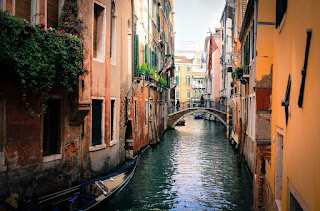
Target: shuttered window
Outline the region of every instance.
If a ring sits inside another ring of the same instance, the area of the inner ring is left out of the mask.
[[[134,34],[134,64],[135,76],[138,76],[139,68],[139,36],[136,34]]]
[[[115,136],[116,132],[116,119],[115,117],[116,113],[115,104],[115,100],[112,99],[111,102],[111,140],[116,140]]]
[[[50,27],[56,28],[58,25],[58,10],[59,0],[47,0],[47,26]]]
[[[31,0],[16,0],[15,3],[16,6],[15,11],[15,16],[19,17],[20,18],[28,20],[30,23],[31,11]]]
[[[276,27],[277,29],[279,25],[280,26],[282,20],[287,8],[287,0],[276,0]]]

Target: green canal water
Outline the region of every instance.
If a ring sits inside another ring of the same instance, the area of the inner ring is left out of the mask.
[[[233,146],[225,140],[226,129],[222,124],[201,120],[194,120],[192,115],[186,118],[186,125],[182,126],[166,131],[161,138],[161,143],[144,151],[135,175],[128,185],[113,199],[100,210],[251,210],[252,204],[252,186],[249,173],[244,166],[239,167],[237,164],[237,153]]]

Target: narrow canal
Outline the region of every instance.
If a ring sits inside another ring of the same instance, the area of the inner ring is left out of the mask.
[[[110,210],[166,210],[170,209],[175,210],[191,209],[198,210],[250,210],[252,206],[252,186],[249,175],[244,166],[238,167],[236,150],[225,139],[226,130],[223,124],[200,120],[194,120],[192,115],[186,118],[186,125],[175,128],[164,133],[160,144],[148,149],[142,154],[140,164],[137,169],[135,176],[125,188],[113,199],[104,207]]]

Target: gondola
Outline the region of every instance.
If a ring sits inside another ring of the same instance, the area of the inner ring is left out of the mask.
[[[133,163],[126,167],[116,172],[106,176],[94,179],[84,182],[78,186],[73,187],[44,197],[38,199],[36,203],[42,210],[90,210],[103,202],[107,202],[109,200],[122,190],[128,183],[134,175],[137,166],[139,162],[139,155]]]

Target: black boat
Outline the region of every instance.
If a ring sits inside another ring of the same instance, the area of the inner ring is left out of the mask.
[[[134,175],[136,168],[139,162],[139,155],[134,162],[130,165],[116,172],[106,176],[90,180],[85,182],[78,186],[73,187],[65,190],[42,197],[38,199],[36,204],[43,210],[89,210],[95,207],[103,202],[107,202],[125,187]]]

